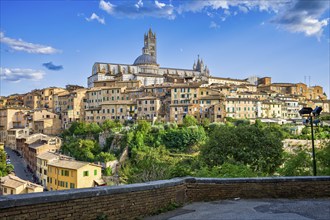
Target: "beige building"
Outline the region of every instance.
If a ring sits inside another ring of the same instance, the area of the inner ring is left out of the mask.
[[[24,105],[33,109],[44,109],[42,108],[49,109],[50,111],[54,111],[54,95],[61,92],[65,91],[65,89],[56,87],[48,87],[50,88],[46,88],[38,90],[34,90],[24,95]]]
[[[17,150],[17,144],[16,140],[19,138],[23,138],[29,136],[29,128],[12,128],[7,131],[7,137],[6,146],[12,149],[13,150]]]
[[[56,115],[57,118],[45,118],[38,120],[34,121],[34,125],[33,129],[34,133],[42,133],[48,135],[59,135],[61,132],[62,131],[61,126],[61,120],[58,118],[60,117]]]
[[[308,100],[317,99],[325,100],[327,98],[323,92],[323,88],[320,86],[314,86],[308,87],[306,84],[302,83],[271,83],[271,78],[269,77],[264,77],[268,79],[266,80],[262,80],[258,83],[263,83],[258,85],[258,90],[270,91],[274,91],[278,94],[287,95],[300,95],[304,97],[304,98]]]
[[[282,103],[276,101],[272,102],[268,101],[263,101],[262,104],[262,118],[281,118],[282,114]]]
[[[146,96],[146,97],[139,98],[138,97],[136,107],[137,105],[137,119],[142,119],[150,121],[159,120],[161,120],[160,116],[159,118],[159,113],[161,106],[161,102],[159,98],[150,96]]]
[[[226,109],[226,113],[227,117],[229,117],[237,119],[243,119],[254,118],[258,117],[257,113],[258,111],[257,107],[258,99],[248,98],[227,98],[225,102]]]
[[[47,189],[52,191],[53,190],[61,190],[79,188],[84,188],[93,187],[105,184],[101,177],[101,166],[94,164],[86,162],[77,161],[70,159],[65,158],[61,158],[48,163],[48,178]]]
[[[64,129],[69,128],[72,123],[75,122],[84,120],[84,102],[87,89],[82,88],[68,92],[63,92],[54,97],[56,101],[54,102],[56,103],[55,108],[55,112],[61,115],[61,127]]]
[[[61,139],[58,137],[52,137],[42,134],[35,134],[26,138],[23,149],[22,150],[23,156],[25,159],[28,165],[32,170],[34,172],[36,172],[37,168],[37,156],[43,153],[48,152],[55,152],[59,150],[61,146]]]
[[[2,195],[12,195],[29,193],[42,192],[43,192],[43,187],[39,185],[32,183],[28,181],[23,180],[16,176],[11,174],[8,175],[0,178],[0,191]]]
[[[313,109],[317,106],[322,107],[322,113],[330,113],[330,100],[321,100],[317,99],[319,100],[309,100],[311,101],[307,102],[307,105],[313,108]]]
[[[7,142],[7,131],[12,128],[15,128],[15,126],[24,127],[24,122],[22,123],[20,122],[20,118],[16,116],[19,115],[16,113],[27,110],[26,108],[18,107],[6,107],[1,109],[0,110],[0,142],[3,142],[6,146]]]
[[[229,85],[236,85],[251,84],[246,80],[234,79],[230,78],[226,78],[210,76],[209,78],[208,76],[208,84],[210,85],[214,84]]]

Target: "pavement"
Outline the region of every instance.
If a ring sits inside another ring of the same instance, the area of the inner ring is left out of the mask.
[[[181,208],[155,216],[145,218],[145,220],[208,220],[238,220],[242,219],[247,220],[310,220],[312,219],[317,220],[330,220],[330,198],[326,199],[301,199],[297,200],[289,199],[260,199],[256,200],[252,199],[241,199],[237,198],[232,200],[225,200],[210,202],[199,202],[188,204]]]
[[[7,147],[5,147],[6,154],[10,156],[11,163],[14,167],[14,169],[15,175],[24,180],[29,180],[27,181],[33,182],[33,175],[27,169],[27,165],[24,159],[20,157],[11,149]]]

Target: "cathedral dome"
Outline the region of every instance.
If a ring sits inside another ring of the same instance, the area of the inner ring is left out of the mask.
[[[147,64],[148,65],[152,64],[157,65],[156,59],[152,56],[148,54],[144,54],[140,55],[140,56],[135,59],[137,60],[135,60],[133,65],[143,65]]]

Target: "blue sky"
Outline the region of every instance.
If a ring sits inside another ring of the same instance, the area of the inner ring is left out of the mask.
[[[63,87],[67,84],[75,84],[87,86],[87,78],[91,73],[93,62],[103,62],[132,64],[136,57],[140,55],[143,44],[143,34],[151,27],[157,34],[158,63],[163,67],[191,68],[199,54],[214,76],[236,78],[242,79],[254,75],[262,77],[269,76],[273,78],[273,82],[305,82],[305,76],[311,76],[311,85],[321,85],[329,93],[330,72],[329,55],[330,42],[329,23],[329,14],[330,2],[326,0],[255,0],[251,1],[235,0],[171,0],[146,0],[122,1],[116,0],[80,1],[10,1],[0,0],[0,33],[1,49],[0,66],[0,95],[7,95],[15,93],[25,93],[34,89],[55,86]]]

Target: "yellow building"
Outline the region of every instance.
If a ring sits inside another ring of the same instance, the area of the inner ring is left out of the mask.
[[[0,178],[0,194],[4,195],[21,194],[39,192],[43,192],[43,187],[39,185],[32,183],[28,181],[23,180],[16,176],[11,174],[8,175]]]
[[[101,166],[95,164],[67,159],[61,159],[53,161],[48,164],[48,169],[47,176],[48,174],[47,185],[47,190],[61,190],[77,188],[85,188],[97,186],[103,184],[103,180],[101,178]]]
[[[48,151],[37,156],[37,167],[36,174],[39,181],[45,188],[47,188],[47,184],[48,174],[47,176],[48,168],[48,163],[52,162],[53,161],[58,160],[61,158],[72,159],[71,157],[63,155],[58,154],[58,153]]]

